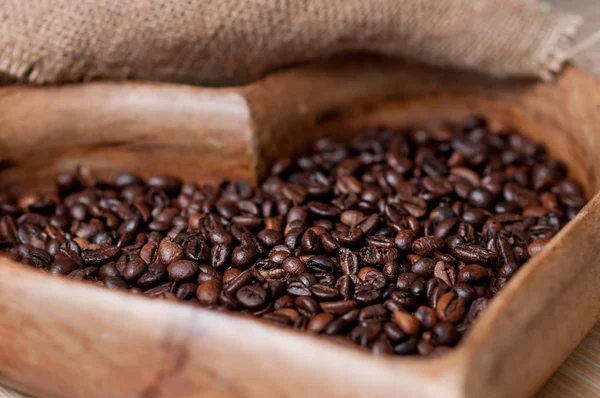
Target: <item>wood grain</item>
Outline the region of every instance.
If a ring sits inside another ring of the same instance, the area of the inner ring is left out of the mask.
[[[516,276],[483,315],[471,333],[457,349],[443,357],[434,359],[377,357],[318,338],[284,330],[240,317],[121,293],[62,278],[53,278],[6,260],[0,260],[0,382],[39,397],[190,397],[194,396],[261,397],[267,396],[362,397],[507,397],[531,395],[543,385],[594,324],[600,313],[600,267],[595,261],[599,253],[593,239],[600,231],[600,198],[596,197],[560,235]],[[426,118],[459,119],[473,112],[510,124],[546,144],[552,154],[564,160],[591,198],[600,185],[600,113],[600,86],[589,74],[571,66],[556,83],[508,82],[462,73],[428,69],[378,57],[344,57],[294,70],[282,71],[250,86],[227,90],[195,89],[173,85],[98,83],[73,87],[26,89],[17,87],[1,90],[0,153],[10,167],[0,172],[0,183],[16,191],[40,187],[40,176],[70,168],[73,164],[106,158],[110,161],[102,173],[137,165],[145,175],[160,169],[190,177],[198,167],[201,182],[227,177],[258,180],[277,154],[294,154],[307,149],[317,136],[357,131],[361,127],[379,125],[397,127],[421,122]],[[37,148],[54,134],[60,134],[62,146],[52,146],[46,154]],[[142,140],[161,144],[134,148],[142,157],[133,157],[132,145]],[[188,148],[179,160],[174,155],[185,144]]]

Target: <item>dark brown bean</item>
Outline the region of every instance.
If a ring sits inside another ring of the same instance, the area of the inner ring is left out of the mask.
[[[178,260],[170,263],[167,269],[168,275],[170,279],[177,280],[182,280],[190,278],[194,276],[198,271],[198,266],[194,262],[187,260]]]
[[[459,322],[462,318],[465,312],[465,304],[463,299],[455,292],[451,291],[441,296],[437,303],[436,308],[436,313],[440,320],[455,323]]]
[[[237,291],[235,295],[238,301],[245,307],[251,309],[256,309],[262,307],[265,303],[267,299],[267,293],[265,289],[260,286],[253,285],[251,286],[244,286]]]

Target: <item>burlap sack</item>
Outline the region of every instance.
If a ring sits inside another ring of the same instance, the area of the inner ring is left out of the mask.
[[[575,32],[580,19],[546,10],[535,0],[3,0],[0,4],[0,73],[23,82],[51,83],[87,80],[95,78],[128,78],[173,81],[210,85],[232,85],[245,83],[276,69],[345,51],[370,51],[436,65],[471,69],[499,75],[548,78],[559,69],[566,57],[569,39]]]

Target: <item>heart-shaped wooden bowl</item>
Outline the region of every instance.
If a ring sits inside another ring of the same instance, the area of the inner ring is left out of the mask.
[[[529,262],[483,314],[468,337],[451,353],[436,359],[377,357],[318,338],[228,315],[109,290],[43,274],[7,260],[0,260],[0,382],[41,397],[268,397],[391,397],[510,397],[531,395],[545,382],[600,316],[600,249],[595,241],[600,231],[600,199],[596,196],[539,255]],[[566,162],[590,199],[600,186],[600,111],[599,83],[582,71],[570,66],[554,83],[508,82],[464,73],[434,70],[371,57],[343,58],[273,74],[257,83],[240,88],[208,89],[162,84],[108,82],[45,88],[12,87],[0,89],[0,181],[5,190],[19,191],[43,188],[52,175],[81,163],[106,176],[118,170],[131,170],[146,176],[167,171],[191,180],[214,182],[224,177],[257,182],[277,156],[299,153],[322,135],[343,135],[369,125],[399,126],[431,119],[461,119],[474,112],[513,125],[537,141],[544,142],[552,154]]]

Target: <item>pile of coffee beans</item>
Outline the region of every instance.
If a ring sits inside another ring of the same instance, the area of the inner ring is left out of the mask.
[[[478,116],[460,125],[439,124],[402,131],[371,129],[346,144],[322,138],[307,156],[277,161],[259,189],[243,182],[224,182],[216,187],[183,182],[174,176],[154,176],[146,179],[124,172],[110,181],[97,180],[84,168],[57,176],[55,192],[0,198],[0,248],[2,255],[46,272],[138,294],[221,310],[235,311],[311,333],[330,336],[376,353],[438,355],[456,345],[484,309],[531,256],[535,256],[568,220],[572,219],[586,202],[579,185],[567,177],[566,165],[549,157],[543,146]]]

